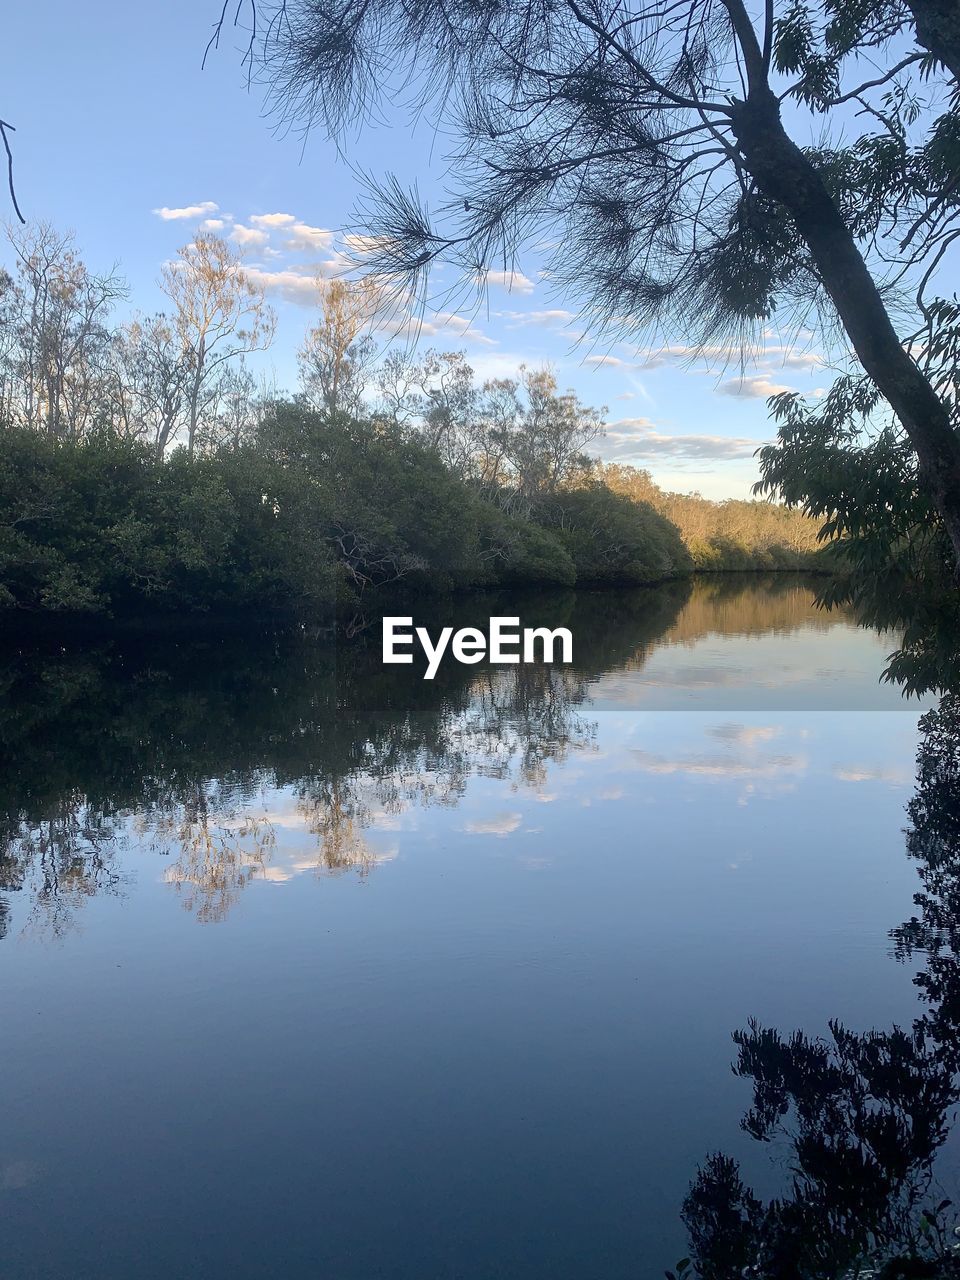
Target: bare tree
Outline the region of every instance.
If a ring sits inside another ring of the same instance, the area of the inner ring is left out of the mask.
[[[180,342],[170,318],[161,313],[148,317],[136,317],[118,332],[114,340],[112,415],[115,428],[131,437],[148,441],[160,457],[174,443],[185,421],[192,376],[192,365]]]
[[[242,354],[268,348],[275,333],[275,313],[266,303],[264,290],[244,271],[240,255],[222,238],[212,234],[201,234],[190,244],[178,250],[177,260],[163,267],[160,284],[174,306],[173,322],[180,344],[190,363],[186,413],[187,445],[190,456],[194,457],[197,435],[206,400],[213,395],[214,381],[225,363]]]
[[[238,448],[253,437],[261,417],[263,399],[258,393],[258,382],[241,356],[235,363],[224,365],[216,386],[216,399],[211,403],[204,426],[205,443],[215,448]]]
[[[5,352],[7,399],[11,420],[58,438],[78,438],[97,420],[106,398],[112,334],[107,322],[114,304],[127,295],[126,285],[115,271],[103,276],[90,273],[77,254],[72,235],[58,233],[48,224],[8,232],[16,263],[15,274],[6,287]]]
[[[590,466],[583,450],[604,433],[605,409],[598,410],[582,405],[573,392],[559,393],[555,375],[548,369],[531,370],[521,369],[519,382],[525,402],[516,421],[507,428],[506,455],[513,469],[517,488],[522,498],[528,502],[546,494],[554,494],[575,472]]]
[[[500,263],[511,268],[518,245],[548,233],[559,248],[549,266],[554,281],[580,293],[593,323],[608,321],[623,333],[678,320],[699,340],[761,327],[778,303],[802,307],[829,299],[856,356],[895,412],[917,457],[920,480],[938,510],[960,563],[960,440],[945,404],[895,330],[882,285],[920,277],[920,290],[959,232],[960,175],[947,143],[957,127],[953,107],[926,139],[939,76],[948,95],[960,85],[960,25],[948,0],[826,0],[818,11],[789,0],[764,0],[758,21],[742,0],[521,0],[507,4],[463,4],[455,0],[369,0],[365,3],[258,0],[259,23],[246,55],[259,64],[282,122],[342,130],[391,101],[382,114],[409,106],[411,83],[462,145],[452,160],[450,201],[439,224],[392,178],[379,187],[363,230],[370,238],[369,270],[421,284],[431,263],[442,257],[474,275]],[[853,110],[858,137],[852,146],[801,146],[786,132],[781,107],[787,99],[810,114],[809,136],[821,132],[824,116],[841,131]],[[917,109],[918,96],[931,81],[935,87]]]
[[[317,286],[320,321],[307,331],[298,354],[301,384],[308,399],[314,406],[332,414],[340,412],[356,415],[359,411],[376,351],[376,344],[369,330],[379,303],[379,288],[372,279],[357,281],[329,280],[317,275]]]
[[[474,380],[474,373],[464,352],[446,352],[429,349],[417,358],[408,351],[389,352],[377,373],[377,382],[383,410],[397,423],[414,426],[440,454],[449,468],[464,478],[473,471],[473,461],[480,445],[480,394]]]
[[[549,369],[519,369],[517,377],[487,381],[478,387],[465,353],[428,350],[417,360],[402,352],[389,353],[377,374],[382,408],[397,424],[416,430],[439,453],[448,468],[508,506],[528,505],[567,484],[577,472],[591,466],[583,450],[604,433],[605,411],[584,406],[571,390],[560,394],[554,373]]]

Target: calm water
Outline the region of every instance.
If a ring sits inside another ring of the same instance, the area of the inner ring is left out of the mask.
[[[750,1019],[820,1034],[834,1017],[859,1030],[911,1020],[918,1008],[912,968],[892,958],[889,931],[910,913],[917,873],[903,849],[920,710],[878,679],[893,643],[815,610],[805,585],[745,578],[673,590],[544,598],[521,604],[522,621],[572,627],[575,669],[447,668],[431,686],[413,668],[381,668],[375,641],[328,649],[303,642],[120,643],[8,655],[0,661],[0,942],[3,1087],[0,1091],[0,1271],[6,1279],[138,1277],[525,1278],[658,1276],[685,1251],[679,1207],[699,1163],[718,1147],[737,1157],[761,1194],[778,1190],[784,1161],[738,1129],[751,1090],[731,1073],[731,1032]],[[472,622],[509,609],[500,603],[416,620]]]

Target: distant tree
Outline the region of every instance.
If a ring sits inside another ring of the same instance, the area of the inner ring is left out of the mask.
[[[252,438],[261,418],[263,397],[259,393],[258,382],[241,356],[235,363],[224,365],[216,390],[216,397],[210,408],[205,425],[206,442],[214,448],[238,449]]]
[[[330,280],[317,276],[317,287],[320,316],[318,323],[308,330],[298,354],[301,385],[309,401],[314,407],[332,414],[340,412],[359,414],[377,344],[368,331],[377,309],[379,289],[373,280],[362,281]]]
[[[451,196],[439,224],[432,222],[419,198],[391,178],[377,189],[367,226],[369,271],[421,285],[431,264],[441,257],[480,279],[489,265],[511,266],[520,243],[553,239],[551,280],[583,295],[591,324],[632,335],[652,324],[679,323],[698,341],[759,332],[777,307],[807,311],[829,301],[858,360],[894,412],[918,461],[918,478],[947,529],[954,559],[960,564],[960,441],[948,406],[904,345],[893,321],[888,287],[908,281],[919,286],[916,315],[922,323],[924,289],[957,232],[960,34],[954,5],[941,0],[824,0],[816,9],[795,0],[766,0],[759,25],[743,0],[686,0],[652,5],[611,0],[524,0],[508,4],[463,4],[450,0],[372,0],[365,4],[259,0],[259,22],[247,54],[258,63],[281,121],[341,131],[374,114],[387,98],[394,113],[414,99],[463,140],[450,169]],[[856,122],[853,144],[799,146],[784,125],[784,102],[810,137]]]
[[[674,1273],[701,1280],[724,1280],[738,1276],[827,1279],[873,1276],[887,1280],[946,1280],[957,1276],[957,1206],[939,1197],[936,1160],[950,1133],[960,1095],[960,786],[960,699],[951,694],[921,719],[916,791],[908,806],[907,851],[917,862],[921,889],[914,896],[915,915],[891,933],[898,960],[910,963],[924,1009],[910,1027],[855,1033],[833,1019],[823,1039],[798,1030],[786,1036],[755,1021],[732,1037],[737,1047],[736,1075],[751,1083],[753,1099],[740,1127],[750,1138],[778,1147],[790,1176],[781,1195],[764,1203],[745,1184],[736,1161],[720,1153],[710,1156],[699,1170],[682,1207],[689,1238],[689,1257]]]
[[[100,276],[90,272],[78,255],[72,235],[59,233],[50,224],[42,223],[28,229],[10,229],[8,236],[15,258],[14,276],[7,276],[0,294],[4,335],[0,342],[8,421],[44,432],[55,439],[79,438],[99,419],[106,392],[112,333],[107,323],[114,304],[126,295],[126,285],[115,272]]]
[[[480,392],[465,353],[428,349],[417,357],[407,350],[390,352],[378,371],[377,380],[382,407],[396,424],[414,425],[429,443],[440,453],[447,465],[459,475],[465,476],[472,472],[472,462],[480,444]]]
[[[609,464],[598,469],[598,476],[608,488],[637,502],[647,503],[676,526],[697,567],[702,569],[755,568],[782,569],[807,565],[820,547],[820,522],[791,507],[771,501],[710,500],[697,493],[687,494],[666,492],[654,483],[649,472],[620,464]]]
[[[524,405],[515,427],[507,429],[506,454],[515,474],[517,487],[524,499],[534,500],[540,495],[554,493],[578,471],[589,468],[590,463],[583,451],[591,443],[603,435],[606,409],[597,410],[583,405],[571,390],[560,394],[555,376],[550,369],[529,370],[522,368],[519,379]]]
[[[510,505],[517,501],[526,506],[570,481],[577,471],[590,466],[583,449],[602,435],[605,411],[585,407],[571,390],[560,394],[554,373],[546,368],[534,370],[521,366],[516,377],[477,384],[464,352],[443,352],[430,349],[417,359],[405,352],[390,352],[376,375],[383,409],[395,424],[413,427],[439,454],[449,469]]]
[[[192,372],[191,361],[179,340],[170,318],[161,313],[148,317],[137,317],[119,330],[114,340],[112,424],[121,434],[148,441],[160,456],[174,443],[185,421]]]
[[[163,267],[160,285],[174,306],[173,324],[190,368],[186,397],[187,449],[191,458],[195,454],[198,430],[206,403],[214,393],[215,381],[225,364],[240,355],[269,347],[275,332],[275,314],[265,301],[264,291],[243,268],[240,256],[225,239],[206,232],[197,236],[193,243],[178,250],[177,259]]]

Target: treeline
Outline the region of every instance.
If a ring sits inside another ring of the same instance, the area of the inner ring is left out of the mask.
[[[763,500],[736,500],[712,501],[699,495],[664,492],[657,486],[648,472],[624,465],[612,464],[601,468],[602,481],[614,492],[638,502],[646,502],[677,527],[694,566],[698,571],[810,569],[825,566],[824,548],[819,538],[820,522],[804,514],[801,509]]]
[[[14,237],[15,273],[0,277],[0,608],[102,614],[247,609],[314,617],[372,592],[397,587],[436,591],[524,585],[645,584],[704,568],[799,567],[813,540],[810,526],[769,503],[715,504],[663,494],[642,471],[599,466],[586,450],[604,431],[604,414],[559,389],[550,371],[519,369],[516,377],[478,383],[463,353],[377,351],[369,329],[377,301],[369,287],[318,281],[318,318],[300,349],[301,386],[292,399],[256,382],[244,364],[244,354],[270,344],[275,322],[261,290],[227,241],[201,233],[162,274],[170,312],[114,325],[111,311],[126,294],[122,280],[91,275],[68,239],[42,228]],[[702,508],[699,525],[687,516]]]
[[[415,433],[388,424],[321,414],[302,405],[277,402],[247,443],[190,459],[185,449],[161,457],[142,443],[105,432],[64,443],[18,427],[0,431],[0,605],[19,609],[110,613],[245,608],[314,617],[375,590],[398,586],[433,591],[499,586],[646,583],[678,575],[690,567],[678,532],[665,518],[592,480],[544,492],[528,507],[512,510],[477,490],[446,468],[436,449]]]

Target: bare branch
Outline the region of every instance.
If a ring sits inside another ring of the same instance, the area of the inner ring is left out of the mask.
[[[18,202],[15,188],[13,166],[13,156],[7,132],[15,132],[15,128],[10,123],[0,119],[0,132],[7,157],[8,179],[9,194],[16,214],[21,224],[25,224],[26,220],[22,213]]]

